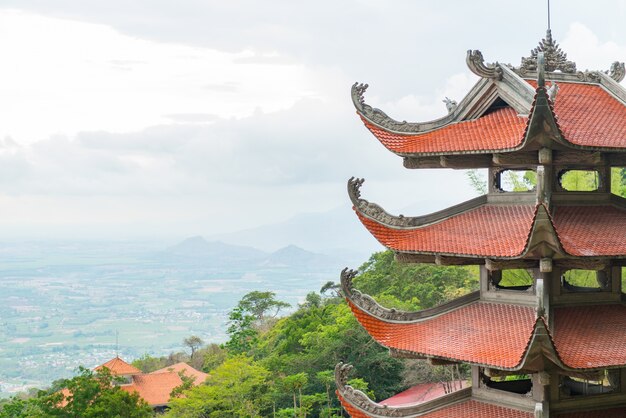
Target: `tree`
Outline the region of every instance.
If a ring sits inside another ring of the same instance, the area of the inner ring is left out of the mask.
[[[183,393],[184,397],[172,399],[169,412],[166,416],[172,418],[203,417],[260,417],[263,411],[269,404],[267,397],[269,371],[257,363],[251,358],[244,355],[237,355],[227,360],[212,372],[211,377],[206,384],[194,387]]]
[[[0,409],[0,418],[43,418],[48,417],[71,418],[115,418],[119,417],[132,418],[145,418],[152,417],[152,408],[135,393],[129,393],[114,385],[114,379],[106,368],[95,373],[88,369],[80,367],[78,376],[64,381],[64,392],[56,392],[40,391],[37,396],[26,400],[15,398]]]
[[[230,337],[228,341],[224,344],[228,351],[234,354],[240,354],[249,352],[257,340],[258,332],[254,327],[254,317],[246,312],[239,306],[229,313],[229,318],[227,332]]]
[[[487,193],[487,182],[483,174],[476,169],[472,169],[467,171],[467,175],[471,185],[474,190],[482,195]]]
[[[330,412],[331,408],[331,401],[332,403],[330,392],[331,394],[331,388],[335,381],[334,370],[326,370],[324,371],[317,372],[316,376],[317,380],[324,385],[325,389],[327,405],[327,408]]]
[[[201,347],[204,343],[204,342],[199,336],[193,335],[189,337],[188,337],[183,340],[184,345],[189,347],[191,351],[190,359],[193,360],[194,354],[197,349]]]
[[[133,360],[131,364],[139,369],[145,373],[149,373],[167,366],[167,358],[163,357],[154,357],[146,353],[138,359]]]
[[[390,251],[384,251],[372,255],[369,260],[359,268],[360,273],[354,280],[354,284],[360,291],[373,296],[381,303],[388,307],[406,310],[426,309],[455,298],[478,288],[478,271],[474,268],[449,266],[439,266],[427,264],[402,264],[395,261],[394,254]]]
[[[243,296],[238,305],[242,310],[254,316],[256,320],[261,321],[265,318],[267,314],[273,311],[272,317],[276,316],[282,308],[287,308],[291,306],[290,304],[275,299],[276,293],[269,291],[252,291]]]
[[[293,403],[294,411],[298,416],[302,417],[306,416],[306,412],[302,409],[302,388],[307,385],[308,381],[308,376],[306,372],[302,372],[297,374],[286,376],[282,379],[282,386],[288,391],[292,393],[293,397]]]
[[[202,371],[209,372],[214,369],[220,365],[226,360],[227,356],[227,352],[221,347],[217,344],[213,343],[202,349],[203,358]]]
[[[321,287],[320,292],[320,294],[326,296],[328,292],[332,292],[331,298],[332,297],[340,297],[341,295],[341,285],[338,283],[333,282],[335,281],[328,281]]]
[[[301,305],[304,307],[318,307],[321,305],[322,301],[322,297],[318,293],[312,292],[310,292],[306,295],[304,303]]]

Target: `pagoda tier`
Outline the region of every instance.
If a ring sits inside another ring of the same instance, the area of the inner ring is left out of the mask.
[[[459,104],[446,99],[449,115],[427,123],[398,122],[363,102],[366,85],[354,84],[351,97],[364,124],[389,150],[403,157],[406,168],[488,168],[487,194],[433,214],[415,217],[389,215],[381,206],[361,198],[362,179],[349,179],[348,192],[358,219],[381,244],[395,253],[397,261],[446,265],[479,265],[479,290],[434,308],[410,313],[386,308],[351,286],[356,271],[342,271],[342,291],[355,317],[373,339],[397,357],[425,359],[436,365],[468,364],[471,368],[471,387],[411,405],[377,404],[345,383],[349,367],[340,365],[336,371],[338,396],[351,417],[528,417],[539,418],[626,417],[626,294],[622,286],[626,275],[626,199],[611,194],[612,176],[619,175],[618,183],[623,185],[626,162],[626,91],[619,83],[626,74],[624,64],[614,63],[610,72],[579,72],[548,34],[519,67],[499,64],[485,65],[479,51],[468,51],[467,64],[481,79]],[[526,271],[524,285],[515,285],[505,279],[519,269]]]
[[[478,291],[444,305],[424,311],[406,312],[383,308],[370,297],[352,288],[351,281],[357,272],[344,270],[341,276],[342,290],[357,320],[378,343],[390,349],[392,355],[408,358],[427,358],[439,361],[463,362],[489,368],[530,373],[541,371],[548,366],[571,372],[621,367],[626,367],[626,308],[623,304],[559,307],[554,308],[551,322],[535,307],[509,303],[497,303],[479,300]]]
[[[525,197],[517,196],[517,205],[505,199],[509,196],[484,196],[465,202],[442,211],[420,217],[392,216],[378,205],[361,198],[360,190],[363,180],[351,178],[348,184],[348,191],[358,218],[373,236],[385,247],[409,258],[414,255],[416,261],[434,262],[437,256],[466,257],[465,263],[477,264],[475,258],[508,259],[547,257],[559,258],[568,257],[626,257],[626,199],[613,195],[598,196],[587,194],[591,199],[583,205],[565,201],[557,207],[556,202],[549,211],[543,203],[537,204],[534,192]]]
[[[499,401],[487,400],[479,394],[473,394],[471,388],[465,388],[422,402],[398,406],[390,405],[385,401],[378,403],[371,400],[362,392],[353,388],[347,384],[347,376],[352,366],[339,363],[335,370],[335,376],[338,397],[343,407],[352,418],[420,417],[429,418],[532,418],[548,416],[543,402],[536,402],[525,396],[520,396],[516,398],[503,396]],[[609,407],[583,411],[555,413],[555,418],[623,418],[626,414],[626,407]],[[509,402],[516,406],[507,405]]]
[[[358,113],[365,125],[386,148],[405,159],[405,165],[410,168],[422,168],[480,166],[489,159],[488,153],[497,155],[535,150],[550,143],[552,149],[561,150],[564,156],[570,150],[603,151],[607,152],[623,150],[626,146],[626,91],[609,76],[601,72],[593,72],[574,81],[562,81],[558,83],[558,100],[554,100],[557,94],[538,84],[535,79],[523,79],[507,66],[498,65],[501,78],[483,78],[448,116],[432,122],[412,123],[394,121],[383,112],[365,104],[363,95],[368,85],[356,84],[352,86],[352,98]],[[556,130],[549,132],[544,129],[545,119],[555,119]],[[553,73],[545,76],[549,79],[563,79],[565,74]],[[448,160],[434,157],[450,156]],[[472,157],[458,158],[469,153]]]

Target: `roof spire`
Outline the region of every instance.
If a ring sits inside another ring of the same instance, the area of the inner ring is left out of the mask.
[[[543,52],[545,57],[545,71],[548,72],[560,71],[564,73],[576,73],[576,63],[567,60],[567,54],[561,50],[560,46],[553,40],[550,28],[547,28],[546,37],[540,41],[538,46],[531,51],[531,56],[526,58],[522,57],[522,63],[520,69],[523,72],[532,72],[537,71],[537,56],[539,52]]]
[[[547,0],[547,9],[548,27],[548,31],[551,31],[550,13],[550,0]]]

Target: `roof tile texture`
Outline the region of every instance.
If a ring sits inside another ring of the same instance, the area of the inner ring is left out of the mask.
[[[452,405],[421,416],[424,418],[513,418],[532,418],[534,414],[503,407],[473,400],[463,402]],[[348,403],[340,396],[340,400],[345,410],[349,413],[352,418],[368,418],[371,416],[358,410]]]
[[[446,394],[445,388],[442,382],[430,382],[416,385],[379,403],[390,406],[403,406],[420,404],[440,397]],[[447,382],[454,387],[460,389],[467,387],[467,382],[459,380],[460,381]]]
[[[409,323],[389,323],[371,316],[350,303],[351,308],[356,318],[372,337],[383,346],[425,355],[503,368],[513,368],[519,365],[525,352],[535,326],[535,313],[533,307],[477,302],[421,322]]]
[[[150,406],[164,405],[168,403],[170,398],[170,394],[172,390],[183,383],[179,375],[175,372],[168,372],[164,373],[145,374],[133,376],[133,383],[129,385],[124,385],[120,388],[130,393],[137,392]]]
[[[517,115],[516,111],[511,108],[502,108],[475,120],[459,122],[430,132],[412,135],[395,134],[374,125],[362,118],[365,125],[381,142],[388,149],[397,153],[432,153],[461,151],[501,149],[513,148],[521,143],[528,119]]]
[[[141,374],[142,371],[126,362],[118,357],[117,357],[95,368],[96,371],[100,370],[105,367],[109,369],[112,375],[128,375]]]
[[[626,210],[611,206],[561,206],[554,210],[553,219],[556,230],[564,250],[568,253],[575,256],[605,256],[626,254]]]
[[[593,306],[564,307],[555,309],[553,339],[558,352],[564,363],[573,368],[596,368],[619,365],[626,365],[626,306],[620,305],[597,305]]]
[[[193,384],[197,386],[205,381],[209,375],[194,368],[183,362],[177,363],[152,372],[150,373],[153,374],[168,372],[173,372],[178,374],[182,372],[185,376],[189,377],[194,378]]]
[[[514,148],[522,143],[528,119],[520,116],[511,108],[501,108],[474,120],[458,122],[429,132],[418,134],[402,134],[392,133],[369,122],[361,117],[365,125],[387,149],[400,154],[420,154],[491,150],[502,150]],[[598,85],[564,82],[558,82],[560,88],[554,106],[554,111],[562,133],[566,140],[576,145],[592,147],[626,148],[626,106]],[[537,82],[529,79],[529,84],[536,88]]]
[[[559,91],[555,100],[554,109],[558,123],[565,139],[574,144],[589,147],[603,147],[622,148],[626,147],[626,107],[600,86],[586,84],[559,82]],[[536,82],[530,82],[531,85],[536,86]]]
[[[365,217],[357,211],[360,220],[381,244],[395,251],[408,252],[424,252],[484,256],[511,257],[520,255],[525,249],[533,221],[535,210],[534,205],[485,205],[426,226],[418,227],[411,229],[397,229],[391,228]]]

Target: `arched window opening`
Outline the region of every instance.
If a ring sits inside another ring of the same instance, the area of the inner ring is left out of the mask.
[[[562,375],[560,388],[562,397],[570,397],[589,396],[610,393],[620,390],[620,375],[619,370],[602,370],[594,374],[586,376],[570,376]]]
[[[564,170],[559,173],[558,179],[561,187],[564,191],[597,191],[600,187],[600,177],[598,171],[594,170]]]
[[[495,289],[502,290],[508,290],[527,291],[534,285],[534,278],[529,270],[521,269],[508,269],[504,270],[498,271],[491,273],[491,284]]]
[[[488,388],[495,389],[511,393],[523,395],[530,393],[532,390],[532,381],[528,375],[514,375],[491,377],[484,374],[481,374],[482,383]]]
[[[529,192],[535,190],[536,186],[536,172],[533,170],[502,170],[504,171],[499,171],[496,177],[496,189],[503,192]]]
[[[611,180],[610,191],[614,194],[626,198],[626,167],[611,167]]]
[[[596,292],[610,287],[610,277],[604,269],[599,271],[593,270],[570,269],[563,273],[561,277],[562,286],[566,290],[572,292]]]

